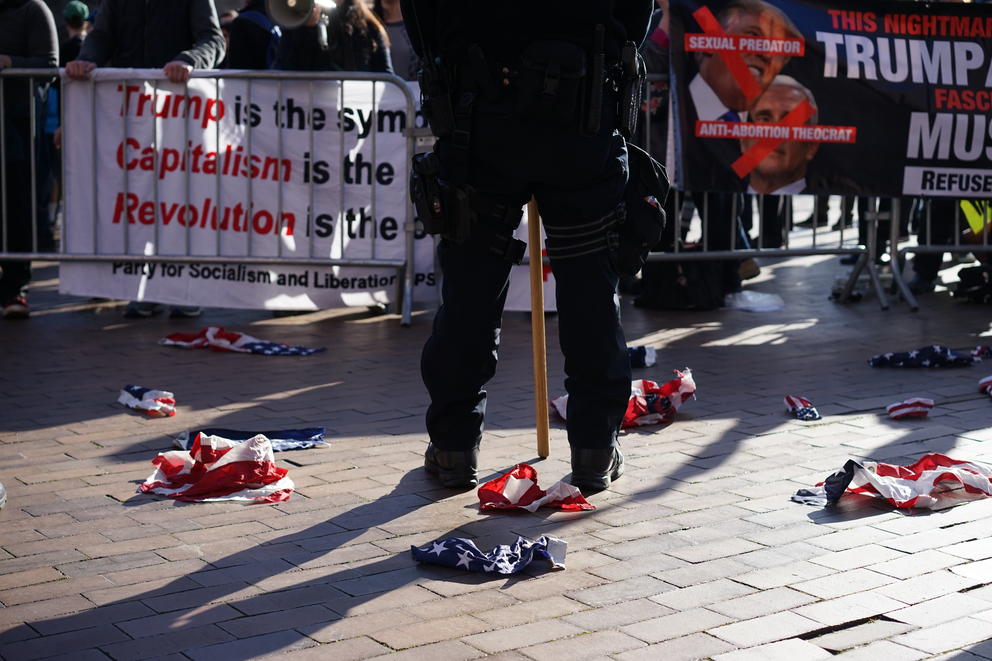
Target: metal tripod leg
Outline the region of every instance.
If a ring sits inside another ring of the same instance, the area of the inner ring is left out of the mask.
[[[869,209],[865,220],[867,225],[867,249],[860,256],[849,277],[839,298],[839,302],[846,302],[852,291],[863,269],[867,269],[882,310],[889,310],[889,301],[882,285],[874,258],[876,250],[878,220],[876,211],[877,205],[877,198],[870,198],[868,204]]]

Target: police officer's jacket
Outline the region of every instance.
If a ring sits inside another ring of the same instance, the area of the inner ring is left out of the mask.
[[[605,52],[607,63],[619,60],[621,46],[625,41],[642,42],[655,4],[652,0],[503,0],[497,2],[486,0],[401,0],[404,21],[409,23],[408,30],[414,49],[423,58],[427,47],[432,57],[440,57],[455,62],[460,60],[469,44],[479,44],[487,56],[496,60],[511,59],[523,51],[527,45],[540,40],[562,40],[590,49],[593,45],[593,27],[599,23],[606,27]]]

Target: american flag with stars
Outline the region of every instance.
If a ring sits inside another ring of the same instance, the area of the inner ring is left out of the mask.
[[[872,356],[868,361],[872,367],[928,367],[933,368],[944,367],[967,366],[982,360],[976,355],[968,355],[957,353],[948,347],[941,345],[930,345],[906,352],[889,352]]]
[[[150,417],[171,417],[175,415],[175,409],[176,401],[172,392],[135,385],[125,385],[119,394],[118,402],[130,408],[141,412]]]
[[[565,541],[549,536],[542,536],[535,540],[520,537],[512,544],[501,544],[488,553],[483,553],[472,540],[461,538],[449,538],[437,540],[423,547],[411,546],[411,554],[417,562],[435,564],[474,572],[491,573],[506,575],[518,573],[535,560],[540,559],[546,560],[552,569],[563,569],[567,546]]]
[[[787,408],[797,420],[808,421],[820,420],[821,416],[810,400],[800,396],[786,395],[784,401]]]
[[[219,351],[247,353],[264,355],[295,356],[301,356],[310,355],[324,350],[324,348],[311,348],[303,346],[292,346],[263,340],[243,333],[227,330],[221,327],[211,326],[206,327],[195,333],[173,333],[160,340],[159,344],[190,349],[201,348],[207,348]]]

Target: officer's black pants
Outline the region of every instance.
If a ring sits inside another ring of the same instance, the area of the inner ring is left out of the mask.
[[[517,209],[535,195],[543,218],[552,226],[587,223],[612,211],[620,201],[627,177],[626,149],[622,139],[612,131],[612,117],[606,117],[601,134],[585,138],[557,127],[533,127],[519,121],[509,105],[492,104],[477,108],[474,118],[468,182],[482,194],[505,198]],[[422,356],[422,375],[431,398],[426,420],[430,441],[443,450],[467,449],[479,442],[483,429],[487,394],[484,388],[495,372],[502,314],[512,264],[492,252],[485,242],[454,243],[443,239],[438,248],[443,280],[442,303]],[[551,266],[555,275],[560,345],[565,358],[566,388],[568,393],[567,428],[570,445],[583,448],[607,447],[614,442],[629,399],[631,374],[619,314],[618,277],[604,251],[579,257],[558,259],[551,254]],[[439,153],[447,177],[458,164],[443,141]]]

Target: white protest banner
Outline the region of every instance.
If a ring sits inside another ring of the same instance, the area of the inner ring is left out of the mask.
[[[409,159],[405,129],[413,124],[403,90],[391,82],[193,77],[185,87],[164,81],[159,70],[96,70],[93,83],[64,80],[65,218],[63,240],[67,254],[231,258],[231,262],[142,263],[134,259],[111,262],[62,262],[59,288],[69,294],[220,307],[309,310],[340,306],[395,302],[403,271],[390,265],[406,260],[407,187]],[[432,238],[415,234],[414,300],[428,303],[436,298]],[[357,265],[320,265],[323,259],[361,263]],[[243,258],[267,258],[266,264],[251,263]]]

